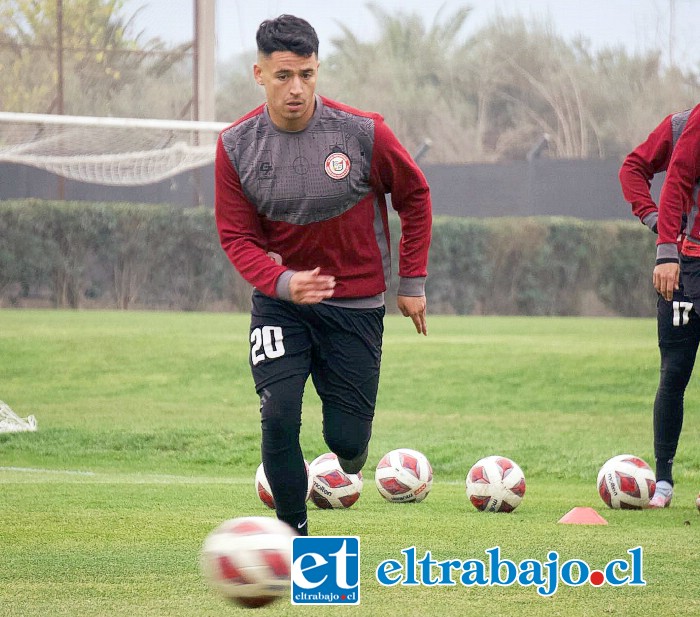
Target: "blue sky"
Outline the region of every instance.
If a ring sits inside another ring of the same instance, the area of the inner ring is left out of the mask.
[[[384,10],[418,13],[430,24],[442,8],[443,18],[465,4],[474,8],[464,32],[469,34],[485,24],[496,15],[517,15],[550,22],[557,33],[569,40],[579,35],[588,39],[595,48],[624,46],[630,53],[660,48],[667,62],[671,51],[678,65],[697,68],[700,63],[700,37],[696,36],[700,19],[700,0],[375,0]],[[216,0],[217,28],[217,59],[222,60],[254,47],[255,30],[262,20],[284,13],[292,13],[310,21],[319,34],[321,59],[331,47],[331,39],[340,33],[338,22],[342,22],[360,37],[370,40],[377,34],[374,21],[363,0],[346,0],[342,2],[327,0]],[[142,6],[135,25],[149,37],[158,36],[173,43],[192,40],[194,0],[125,0],[124,14],[129,15]],[[670,19],[672,8],[676,19]]]

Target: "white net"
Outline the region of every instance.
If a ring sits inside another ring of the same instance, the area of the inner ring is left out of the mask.
[[[7,404],[0,400],[0,433],[22,432],[29,431],[36,431],[38,427],[35,417],[31,415],[24,419],[15,414],[11,408]]]
[[[23,164],[47,170],[58,175],[78,181],[103,185],[132,186],[155,183],[186,171],[209,164],[214,160],[216,136],[227,124],[214,122],[206,122],[65,116],[0,112],[0,162]]]

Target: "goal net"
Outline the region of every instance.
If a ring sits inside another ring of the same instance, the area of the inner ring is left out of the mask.
[[[227,123],[100,117],[88,117],[0,112],[0,163],[13,163],[37,167],[66,178],[94,184],[120,186],[134,186],[154,183],[186,171],[209,164],[214,160],[216,137]]]
[[[35,431],[37,430],[37,423],[35,418],[32,414],[26,418],[19,417],[7,404],[0,400],[0,433]]]

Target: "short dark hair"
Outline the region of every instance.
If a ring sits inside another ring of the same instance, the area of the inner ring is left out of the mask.
[[[292,15],[283,14],[274,19],[262,21],[256,35],[257,48],[260,53],[268,56],[277,51],[288,51],[301,56],[308,57],[314,54],[318,55],[319,40],[315,30],[306,20]]]

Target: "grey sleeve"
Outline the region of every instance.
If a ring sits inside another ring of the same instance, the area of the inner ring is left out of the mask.
[[[296,271],[288,269],[280,275],[276,283],[276,293],[279,299],[291,301],[290,282],[291,278],[296,272]]]
[[[650,213],[642,219],[642,223],[648,227],[653,232],[657,233],[656,227],[658,219],[658,212],[655,211]]]
[[[425,295],[425,287],[426,277],[400,277],[397,295],[404,296],[412,296],[416,297]]]
[[[677,243],[663,243],[657,245],[657,260],[661,259],[678,261],[679,259]]]

